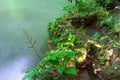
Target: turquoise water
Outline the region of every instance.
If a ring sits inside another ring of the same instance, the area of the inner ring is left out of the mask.
[[[27,48],[29,46],[26,42],[26,38],[24,35],[22,30],[24,29],[31,35],[33,39],[37,41],[36,46],[40,54],[44,53],[46,50],[47,44],[46,46],[47,35],[48,37],[47,30],[47,23],[53,20],[63,14],[62,8],[67,2],[67,0],[4,0],[0,2],[0,80],[21,80],[21,79],[24,75],[24,73],[21,73],[22,70],[26,68],[30,68],[35,66],[39,60],[39,57],[35,54],[34,50]]]

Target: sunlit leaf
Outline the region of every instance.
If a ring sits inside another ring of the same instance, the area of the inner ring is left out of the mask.
[[[80,52],[86,54],[87,52],[86,48],[80,48],[80,50],[79,48]]]
[[[83,62],[86,58],[87,55],[85,54],[82,55],[77,58],[78,63]]]

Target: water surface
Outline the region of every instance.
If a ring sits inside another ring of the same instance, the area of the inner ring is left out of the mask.
[[[46,49],[46,40],[48,35],[47,32],[47,23],[51,21],[62,14],[62,8],[67,2],[67,0],[2,0],[0,3],[0,80],[21,80],[22,76],[23,78],[24,73],[21,73],[22,70],[26,68],[30,68],[35,66],[39,60],[39,57],[35,54],[34,50],[27,48],[28,46],[27,42],[26,44],[26,39],[24,35],[22,30],[25,29],[33,38],[33,39],[37,41],[36,46],[40,54],[44,53]]]

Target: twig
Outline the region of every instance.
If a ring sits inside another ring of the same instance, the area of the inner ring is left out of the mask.
[[[33,48],[35,52],[40,59],[41,61],[42,58],[39,54],[39,53],[35,47],[34,44],[35,46],[36,41],[33,41],[32,43],[32,38],[23,28],[23,33],[24,33],[28,41],[28,42],[31,46],[28,48]]]

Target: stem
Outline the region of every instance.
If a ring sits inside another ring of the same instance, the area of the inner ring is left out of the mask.
[[[41,61],[42,59],[42,58],[39,54],[39,53],[35,47],[34,45],[36,41],[32,42],[32,37],[28,35],[28,34],[23,28],[23,31],[28,41],[28,42],[31,46],[28,48],[33,48],[33,49],[39,58]]]
[[[39,53],[31,41],[29,41],[30,45],[32,45],[31,48],[33,48],[35,52],[38,56],[40,59],[41,60],[42,59],[40,55],[39,54]]]

